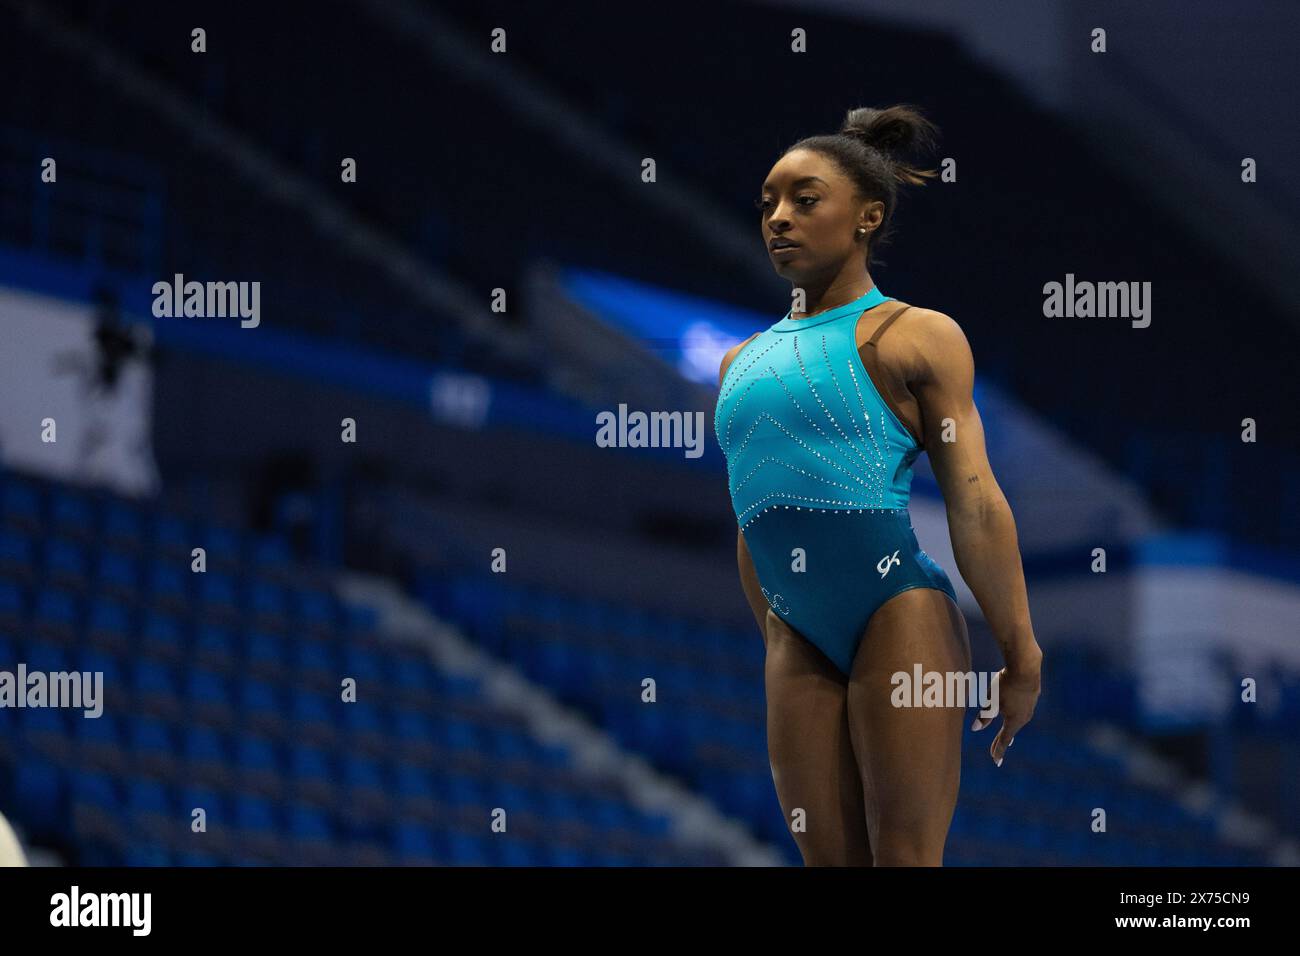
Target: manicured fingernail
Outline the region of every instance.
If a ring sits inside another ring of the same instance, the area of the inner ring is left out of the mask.
[[[1008,746],[1008,750],[1014,743],[1014,738],[1012,738],[1008,743],[1007,748]]]
[[[1002,765],[1003,759],[1004,758],[998,758],[995,762],[995,766],[999,767]]]
[[[980,721],[978,717],[972,722],[971,728],[972,731],[978,731],[980,726]]]

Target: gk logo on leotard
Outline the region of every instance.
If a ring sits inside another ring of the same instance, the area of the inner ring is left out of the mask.
[[[790,614],[789,607],[784,605],[781,594],[771,595],[765,587],[761,587],[761,591],[773,609],[781,614]]]
[[[901,560],[898,556],[898,549],[890,556],[884,556],[875,568],[880,572],[883,579],[894,565],[901,565]]]

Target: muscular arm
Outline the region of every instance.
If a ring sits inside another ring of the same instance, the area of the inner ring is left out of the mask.
[[[760,584],[743,533],[737,528],[737,561],[743,590],[756,620],[760,633],[765,635],[765,625],[768,603],[762,593]],[[750,339],[747,339],[727,352],[721,363],[719,375],[719,388],[733,359]]]
[[[923,309],[914,326],[919,359],[908,383],[922,410],[927,453],[944,496],[952,545],[958,569],[977,600],[1010,668],[1037,668],[1042,656],[1032,629],[1014,516],[987,460],[982,422],[973,400],[974,366],[970,345],[957,323],[944,314]]]

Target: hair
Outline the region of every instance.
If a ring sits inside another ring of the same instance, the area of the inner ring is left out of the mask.
[[[869,265],[877,248],[889,242],[893,234],[892,219],[899,200],[899,186],[923,184],[938,175],[937,170],[920,168],[905,161],[909,153],[932,150],[937,139],[938,128],[915,107],[907,104],[898,104],[882,109],[860,107],[849,110],[839,132],[808,137],[787,148],[782,156],[796,149],[815,151],[829,158],[854,182],[860,195],[866,199],[883,201],[884,205],[882,224],[867,237],[866,261]]]

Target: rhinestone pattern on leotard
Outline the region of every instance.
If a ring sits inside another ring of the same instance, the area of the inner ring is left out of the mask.
[[[788,318],[759,335],[736,356],[724,377],[715,414],[715,430],[726,459],[729,490],[741,530],[774,508],[851,514],[905,511],[912,463],[920,449],[887,409],[858,357],[854,329],[862,308],[842,307],[826,320],[809,319],[807,328],[792,329]]]

